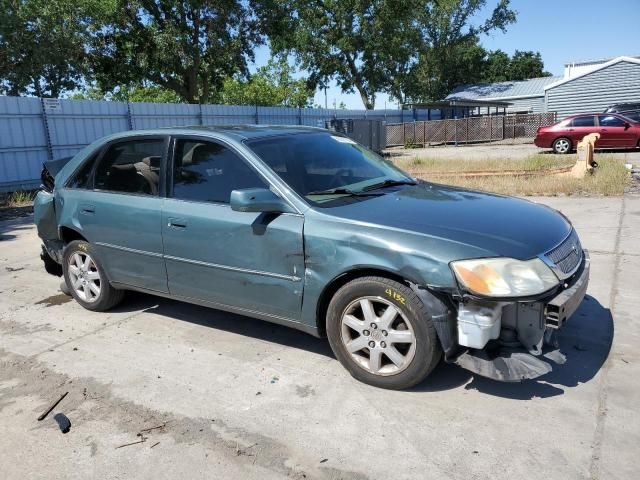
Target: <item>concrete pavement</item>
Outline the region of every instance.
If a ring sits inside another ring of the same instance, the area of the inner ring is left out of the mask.
[[[640,327],[638,321],[640,306],[640,196],[619,198],[553,198],[537,199],[563,211],[574,223],[592,259],[592,276],[587,299],[562,332],[561,341],[569,361],[541,380],[517,384],[503,384],[477,377],[455,366],[441,365],[428,380],[411,391],[395,392],[376,389],[354,381],[332,356],[326,341],[261,321],[134,293],[112,313],[91,313],[58,292],[59,280],[45,273],[38,257],[39,243],[30,218],[0,223],[0,461],[4,478],[244,478],[336,478],[569,479],[630,479],[639,477],[640,433]],[[46,420],[37,423],[37,416],[65,390],[70,393]],[[71,431],[63,436],[51,417],[61,411],[72,421]],[[140,440],[140,430],[165,425],[143,433],[147,441],[120,448],[115,447]]]

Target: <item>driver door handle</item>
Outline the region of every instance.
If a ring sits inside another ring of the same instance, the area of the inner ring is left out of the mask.
[[[169,217],[168,220],[167,226],[171,228],[182,230],[186,229],[187,227],[187,223],[186,219],[180,218]]]

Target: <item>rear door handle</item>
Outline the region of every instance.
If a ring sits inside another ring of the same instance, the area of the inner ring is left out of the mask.
[[[80,207],[80,212],[83,214],[87,214],[91,215],[95,213],[95,205],[91,204],[81,204]]]
[[[187,224],[186,219],[169,217],[167,226],[171,228],[180,229],[185,229],[187,228]]]

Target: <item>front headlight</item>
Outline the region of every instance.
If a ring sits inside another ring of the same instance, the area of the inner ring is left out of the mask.
[[[527,261],[521,261],[509,258],[489,258],[487,259],[480,259],[456,261],[451,263],[452,268],[459,282],[471,292],[484,296],[501,297],[507,297],[530,296],[542,293],[558,285],[559,280],[549,267],[540,258]]]

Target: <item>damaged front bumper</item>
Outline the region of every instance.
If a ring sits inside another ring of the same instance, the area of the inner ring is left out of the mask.
[[[586,293],[589,279],[590,263],[588,252],[584,250],[584,258],[580,268],[562,290],[550,297],[530,302],[506,303],[484,303],[478,302],[461,305],[457,320],[459,345],[468,347],[468,350],[456,357],[453,361],[464,368],[480,375],[501,381],[512,382],[536,378],[550,372],[553,363],[562,364],[566,359],[559,349],[555,334],[578,308]]]

